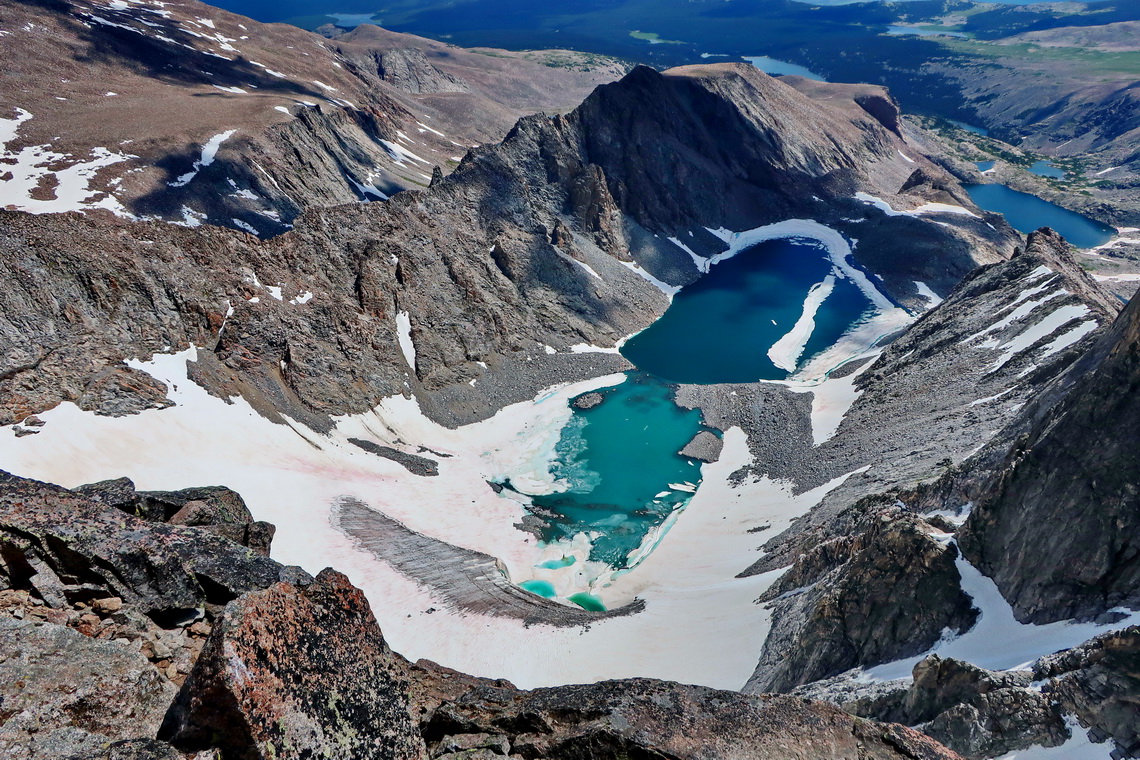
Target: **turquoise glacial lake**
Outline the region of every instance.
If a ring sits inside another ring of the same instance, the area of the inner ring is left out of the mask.
[[[983,209],[1003,214],[1010,225],[1019,231],[1026,234],[1042,227],[1051,227],[1078,248],[1092,248],[1107,242],[1116,233],[1112,227],[1029,194],[1020,192],[1000,184],[966,185],[967,191],[974,202]]]
[[[544,521],[540,537],[547,543],[571,540],[580,533],[595,534],[589,558],[619,570],[628,568],[647,538],[675,511],[686,505],[701,482],[701,463],[679,453],[703,428],[700,411],[681,409],[674,401],[676,383],[745,382],[788,378],[789,370],[774,365],[767,352],[801,319],[809,293],[827,279],[833,286],[816,310],[814,330],[804,338],[799,364],[833,344],[848,328],[873,312],[869,300],[849,279],[838,276],[824,248],[802,238],[765,241],[712,267],[710,272],[678,293],[663,317],[627,342],[621,352],[638,367],[621,384],[601,389],[602,403],[588,409],[575,408],[556,445],[551,474],[569,489],[558,493],[531,496],[530,511]],[[529,580],[519,585],[536,594],[553,597],[555,586],[544,580]],[[545,561],[536,567],[554,571],[575,565],[573,556]],[[576,594],[568,600],[592,610],[601,603],[590,594]]]
[[[562,431],[551,470],[553,475],[570,489],[561,493],[532,496],[532,511],[543,517],[548,525],[542,537],[547,542],[571,539],[580,532],[602,534],[594,541],[590,559],[604,562],[617,570],[628,566],[630,554],[641,545],[646,535],[690,499],[701,478],[700,462],[678,453],[702,428],[700,411],[682,409],[675,404],[673,387],[643,372],[629,372],[624,383],[597,391],[604,398],[601,404],[589,409],[574,409],[574,415]],[[563,564],[558,559],[543,565],[547,566]],[[683,490],[670,486],[688,484]]]

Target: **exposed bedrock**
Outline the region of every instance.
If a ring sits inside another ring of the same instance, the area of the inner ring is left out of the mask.
[[[869,760],[952,760],[959,757],[921,734],[901,726],[858,718],[824,703],[786,696],[753,696],[643,679],[522,691],[505,682],[470,677],[425,661],[412,665],[389,649],[364,597],[343,575],[327,569],[314,579],[296,568],[286,568],[212,533],[130,516],[117,507],[133,499],[123,480],[96,485],[88,495],[6,475],[0,482],[0,683],[4,706],[0,745],[6,756],[24,759],[176,760],[200,751],[228,758],[394,758],[519,756],[529,758],[740,758],[770,759],[848,757]],[[233,575],[226,605],[217,602],[220,587],[206,578],[208,564],[224,560]],[[142,566],[154,581],[144,594],[133,580]],[[161,612],[174,606],[184,613],[177,621]],[[198,583],[197,597],[183,590]]]
[[[899,507],[875,505],[870,498],[853,506],[844,516],[849,529],[801,554],[797,561],[759,601],[773,609],[773,623],[756,670],[745,687],[745,692],[785,692],[804,684],[837,674],[859,665],[873,665],[920,653],[934,644],[946,629],[963,632],[972,626],[978,613],[960,586],[961,577],[954,563],[958,553],[953,545],[930,536],[939,531]]]
[[[193,344],[201,349],[191,376],[219,396],[242,395],[271,419],[284,413],[318,430],[329,427],[328,415],[367,410],[386,396],[415,390],[428,414],[450,426],[484,418],[505,404],[529,399],[538,388],[528,364],[548,383],[622,369],[620,356],[568,353],[578,343],[608,346],[651,323],[668,305],[659,289],[625,265],[635,263],[666,282],[687,283],[700,274],[691,256],[665,238],[684,234],[697,258],[722,251],[725,244],[702,227],[742,229],[794,217],[817,218],[861,240],[855,257],[884,276],[883,288],[916,305],[915,278],[944,291],[978,263],[1002,260],[1018,238],[1010,229],[960,214],[946,215],[946,226],[908,216],[889,216],[850,197],[859,189],[891,198],[915,169],[898,155],[899,138],[857,106],[812,99],[750,67],[725,64],[660,73],[641,67],[617,83],[600,87],[571,114],[522,118],[501,144],[472,150],[454,172],[423,190],[400,193],[387,202],[305,210],[292,231],[266,242],[229,230],[0,212],[0,254],[10,285],[0,297],[0,334],[12,347],[0,362],[0,422],[9,424],[87,393],[92,406],[126,414],[162,403],[161,393],[120,379],[105,390],[102,372],[127,360]],[[396,316],[407,312],[414,359],[404,356]],[[313,109],[294,125],[324,117]],[[509,370],[509,381],[488,381]]]
[[[1049,408],[1038,407],[1031,427],[1018,438],[994,477],[987,482],[963,531],[961,543],[966,556],[995,581],[1021,621],[1040,623],[1080,616],[1095,616],[1117,606],[1140,606],[1140,455],[1135,436],[1140,422],[1140,304],[1132,301],[1088,356],[1083,375],[1063,401]]]
[[[800,687],[793,693],[830,702],[857,716],[895,722],[915,727],[968,758],[984,759],[1035,746],[1052,747],[1065,743],[1075,731],[1086,732],[1091,740],[1100,744],[1110,740],[1115,747],[1113,757],[1136,757],[1140,750],[1140,628],[1134,627],[1103,634],[1071,649],[1042,657],[1023,670],[991,671],[963,661],[931,655],[914,666],[912,679],[882,682],[862,682],[851,672]]]

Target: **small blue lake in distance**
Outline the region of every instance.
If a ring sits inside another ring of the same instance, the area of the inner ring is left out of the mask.
[[[1037,175],[1050,178],[1061,179],[1066,176],[1064,171],[1047,161],[1039,160],[1034,163],[1029,169],[1030,172]]]
[[[989,136],[989,130],[985,128],[973,125],[960,121],[952,119],[946,119],[946,121],[966,131],[983,136]]]
[[[967,191],[973,201],[983,209],[1003,214],[1010,225],[1019,231],[1026,234],[1042,227],[1051,227],[1078,248],[1092,248],[1107,242],[1116,233],[1112,227],[1051,203],[1033,195],[1017,191],[1000,184],[966,185]]]
[[[671,382],[705,384],[787,379],[789,372],[775,365],[767,353],[800,319],[809,291],[832,273],[833,266],[824,249],[800,239],[777,239],[764,242],[712,267],[701,279],[679,291],[664,316],[626,342],[620,352],[640,369]],[[833,289],[816,311],[815,326],[800,358],[800,363],[833,344],[854,323],[870,313],[871,303],[850,279],[835,277]]]
[[[800,65],[764,56],[744,56],[743,58],[762,71],[772,76],[791,75],[800,76],[817,81],[827,81],[825,78]]]

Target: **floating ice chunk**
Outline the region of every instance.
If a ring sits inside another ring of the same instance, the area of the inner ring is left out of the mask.
[[[794,372],[815,328],[815,316],[821,306],[833,290],[836,280],[835,273],[826,276],[823,281],[812,286],[804,302],[802,313],[790,331],[783,336],[768,350],[767,355],[774,365],[790,373]]]

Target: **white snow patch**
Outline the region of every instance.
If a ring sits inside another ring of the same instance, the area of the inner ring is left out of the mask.
[[[416,367],[416,350],[411,335],[411,329],[410,316],[407,311],[399,311],[396,316],[396,323],[398,334],[398,340],[401,351],[409,367],[414,371]]]
[[[1114,166],[1116,167],[1111,167],[1094,173],[1094,176],[1102,176],[1113,171],[1120,168],[1119,166]]]
[[[424,130],[429,131],[439,136],[439,137],[446,138],[445,134],[421,122],[416,121],[417,125]]]
[[[281,106],[275,106],[274,109],[288,115],[292,115],[290,111],[287,107]]]
[[[783,336],[768,350],[767,355],[775,366],[790,373],[794,372],[815,328],[815,316],[822,304],[834,289],[836,277],[834,272],[827,275],[824,280],[811,286],[804,303],[802,313],[790,331]]]
[[[195,178],[201,169],[213,163],[222,144],[236,133],[236,129],[215,135],[208,140],[203,147],[201,156],[194,164],[191,171],[167,184],[172,187],[181,187],[186,185]]]
[[[1023,750],[1013,751],[994,759],[996,760],[1111,760],[1113,744],[1108,742],[1098,744],[1091,741],[1087,732],[1072,715],[1065,717],[1065,723],[1071,734],[1070,739],[1056,747],[1045,747],[1036,745]]]
[[[961,587],[981,613],[975,626],[960,636],[947,635],[929,651],[913,657],[867,669],[859,680],[871,681],[910,677],[914,665],[932,653],[967,661],[984,668],[995,670],[1023,669],[1042,656],[1073,647],[1101,633],[1140,623],[1140,612],[1119,610],[1128,616],[1118,623],[1103,624],[1063,621],[1042,625],[1024,624],[1017,621],[1009,604],[1001,595],[995,583],[971,565],[960,553],[955,563],[962,577]]]
[[[914,159],[911,158],[904,153],[900,149],[896,152],[906,161],[910,163],[915,163]]]
[[[299,305],[303,305],[309,302],[313,297],[313,293],[309,291],[304,291],[289,301],[290,304]]]
[[[255,228],[250,224],[242,220],[236,218],[232,218],[231,221],[235,226],[251,234],[255,235],[259,234],[256,228]]]
[[[620,263],[656,287],[670,299],[680,290],[680,287],[671,285],[659,279],[653,275],[636,263],[632,262],[620,261]]]
[[[928,309],[932,309],[942,303],[943,299],[934,292],[926,283],[919,281],[913,281],[916,287],[920,296],[926,298],[928,302]]]
[[[92,149],[88,160],[73,163],[60,169],[50,169],[73,157],[69,154],[56,152],[48,144],[28,146],[17,151],[7,149],[8,143],[15,139],[22,124],[33,118],[32,113],[16,107],[16,118],[0,119],[0,173],[8,172],[12,177],[0,183],[0,208],[7,207],[31,213],[59,213],[99,208],[107,209],[124,218],[134,218],[110,192],[90,188],[91,184],[100,169],[138,157],[132,155],[114,152],[102,147]],[[31,194],[48,178],[54,179],[53,199],[36,199]]]
[[[691,258],[698,271],[704,273],[708,273],[710,266],[710,260],[697,254],[685,244],[675,237],[669,237],[668,240],[686,252]]]
[[[386,140],[379,140],[388,150],[392,158],[396,163],[401,164],[407,159],[430,165],[431,162],[421,157],[400,145]]]
[[[940,213],[962,215],[980,219],[978,215],[961,206],[949,204],[929,202],[907,211],[896,211],[887,201],[863,192],[857,192],[854,197],[863,202],[878,208],[888,216],[903,216],[920,217],[926,214]]]
[[[554,250],[559,257],[567,262],[580,268],[589,275],[601,281],[605,280],[591,267],[587,264],[575,258],[555,247]]]
[[[221,86],[216,84],[211,86],[221,91],[233,94],[247,94],[247,92],[241,88],[236,86]]]
[[[1075,304],[1060,307],[1049,314],[1040,321],[1024,330],[1011,340],[1001,346],[1003,352],[990,368],[989,373],[995,371],[1003,366],[1015,356],[1031,347],[1038,341],[1052,334],[1061,327],[1073,320],[1087,315],[1091,312],[1086,304]]]

